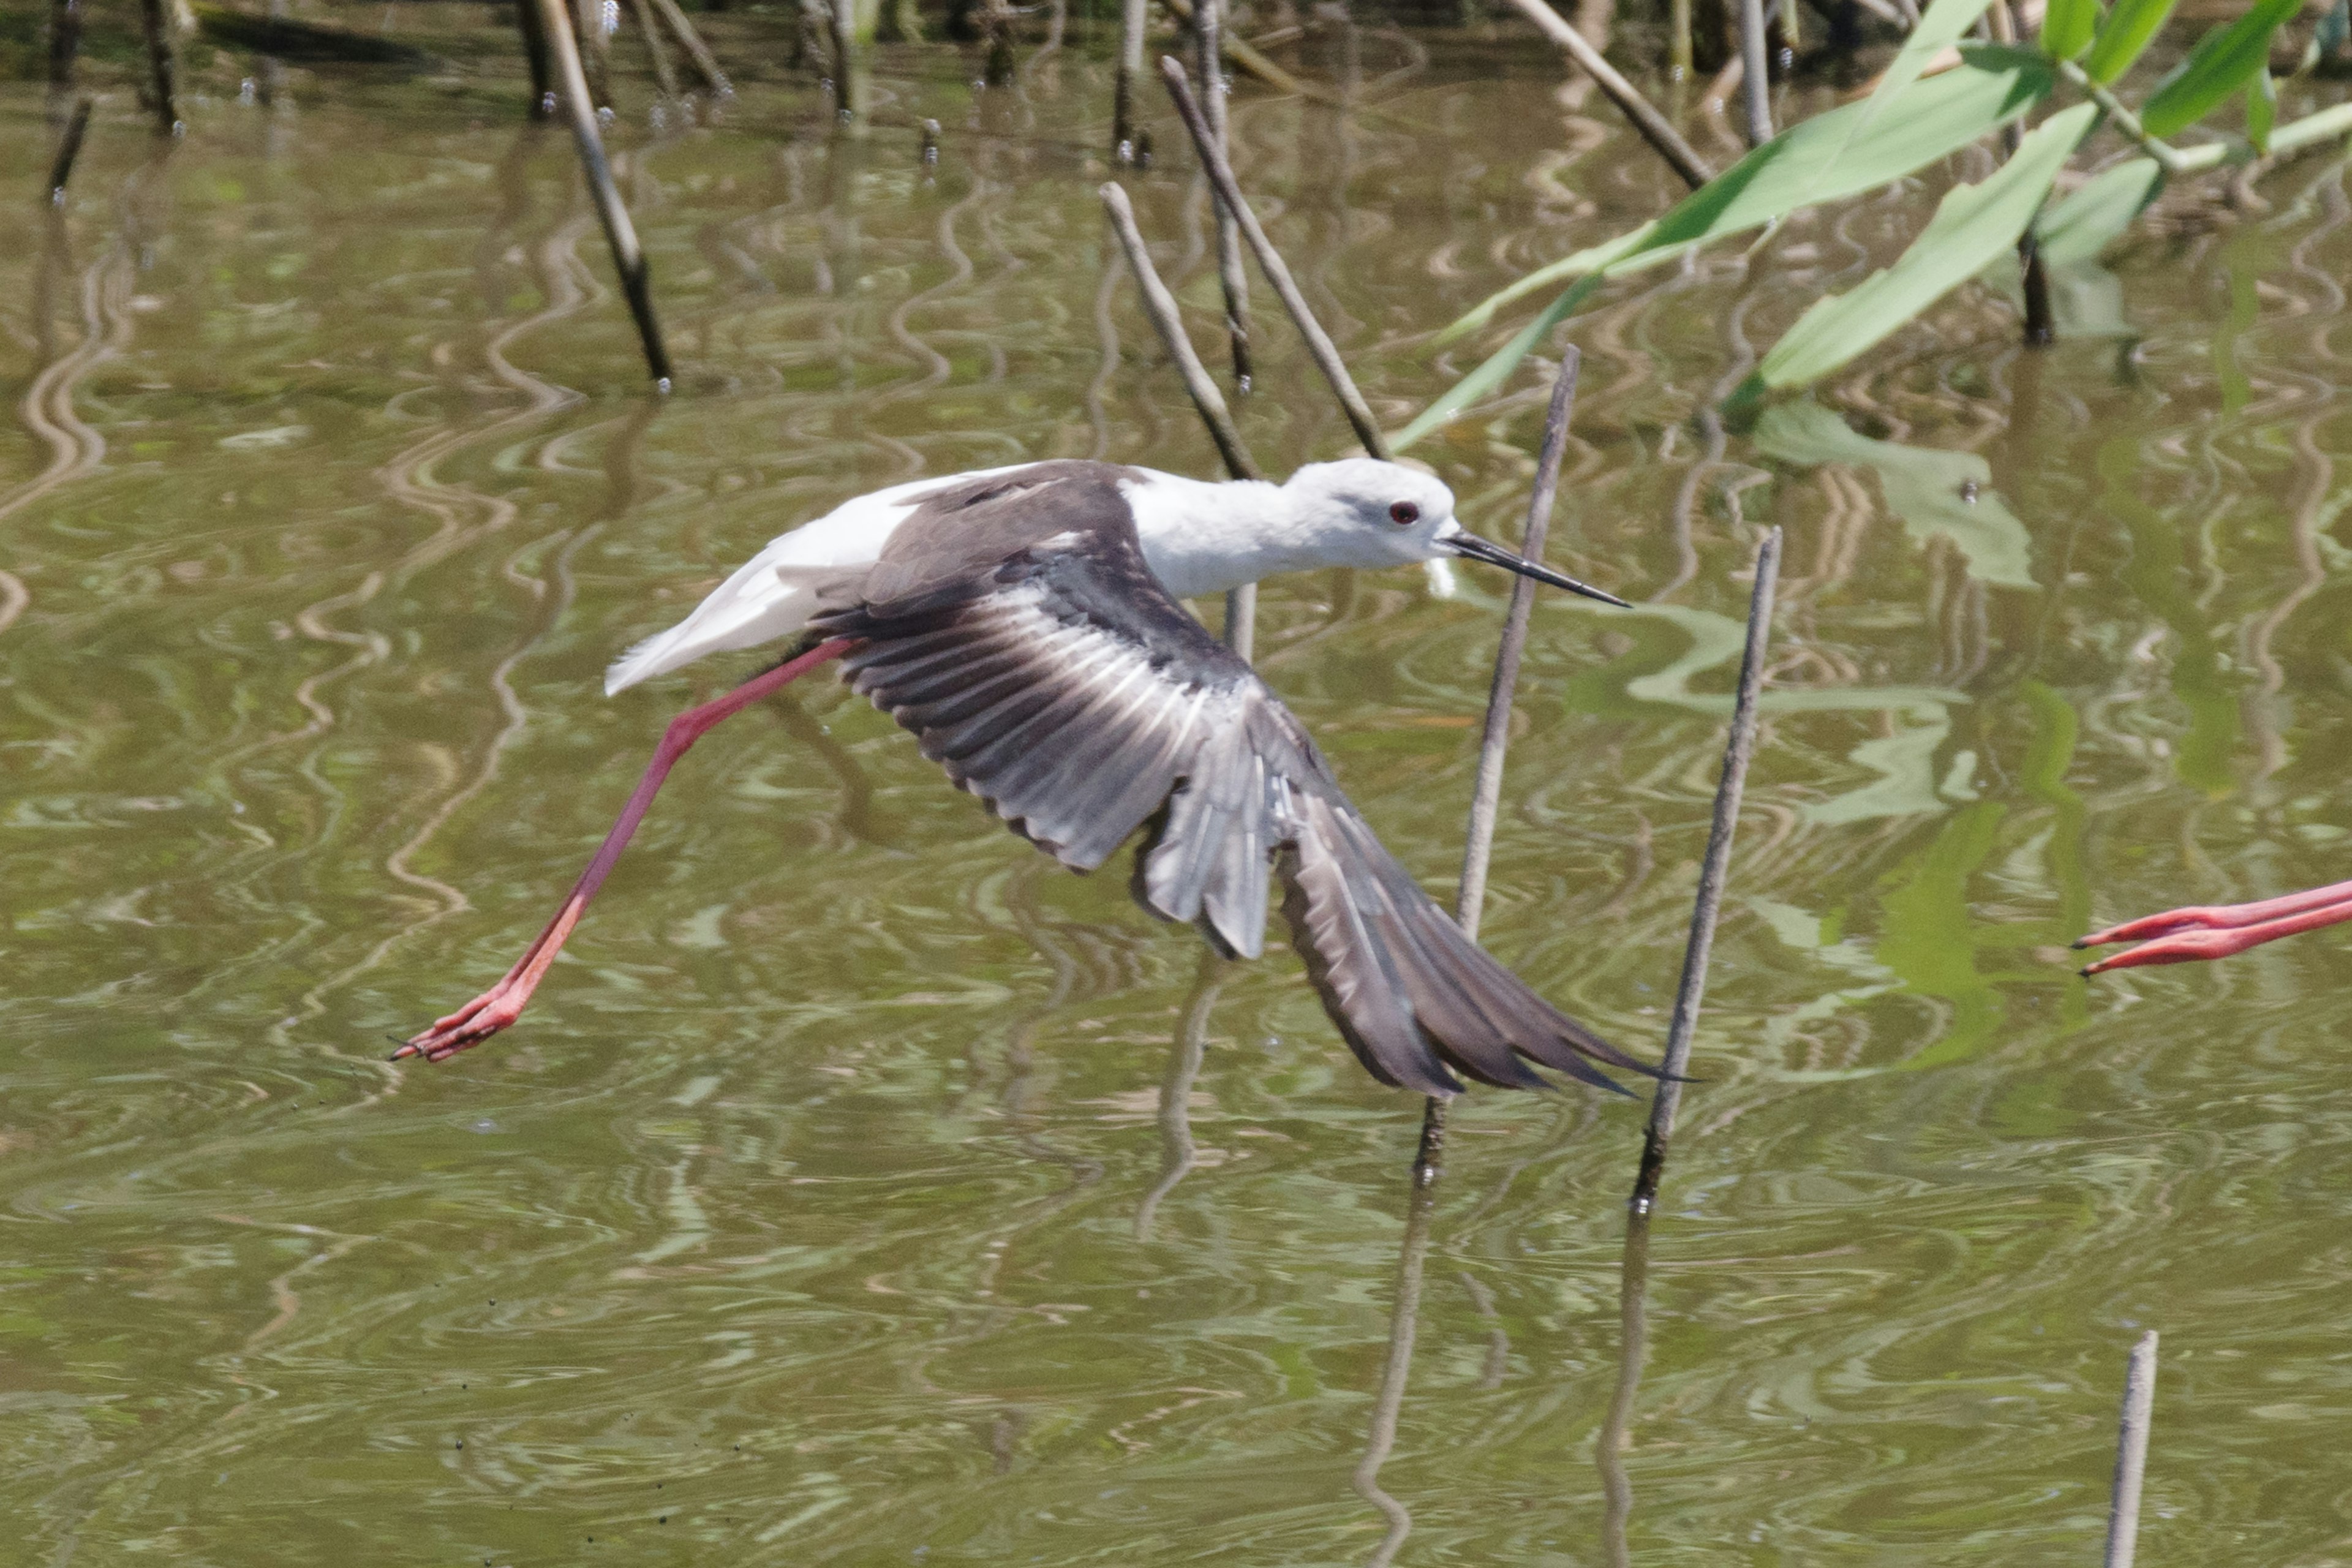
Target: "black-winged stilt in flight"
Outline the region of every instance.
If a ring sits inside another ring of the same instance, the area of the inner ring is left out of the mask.
[[[513,1023],[643,816],[672,764],[710,726],[819,664],[839,657],[850,684],[916,735],[924,752],[1024,837],[1076,870],[1092,870],[1148,824],[1133,881],[1139,902],[1161,918],[1193,922],[1226,954],[1255,958],[1262,949],[1272,863],[1286,883],[1284,911],[1326,1008],[1365,1067],[1384,1082],[1436,1096],[1459,1091],[1458,1073],[1493,1085],[1542,1087],[1528,1061],[1614,1089],[1591,1061],[1652,1071],[1551,1006],[1463,933],[1378,842],[1298,722],[1250,668],[1181,608],[1178,598],[1220,592],[1281,572],[1333,566],[1381,567],[1462,555],[1621,605],[1608,595],[1462,531],[1444,484],[1395,463],[1354,459],[1304,467],[1287,483],[1207,482],[1095,462],[1052,460],[905,484],[856,500],[770,543],[675,627],[634,648],[608,672],[609,693],[714,653],[800,636],[803,652],[673,723],[614,827],[551,924],[499,985],[404,1044],[394,1056],[442,1060]]]
[[[2078,949],[2127,942],[2140,944],[2092,963],[2080,972],[2086,977],[2118,969],[2222,958],[2283,937],[2352,921],[2352,882],[2343,882],[2274,899],[2231,906],[2189,906],[2142,918],[2084,936],[2072,944]]]

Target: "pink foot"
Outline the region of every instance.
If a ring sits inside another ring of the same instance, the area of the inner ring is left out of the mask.
[[[530,994],[531,986],[516,987],[511,981],[502,983],[402,1044],[390,1059],[395,1061],[417,1057],[428,1063],[438,1063],[485,1040],[514,1023],[520,1016]]]

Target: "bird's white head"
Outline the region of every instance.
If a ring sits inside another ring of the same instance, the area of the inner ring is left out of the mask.
[[[1384,568],[1454,556],[1480,561],[1613,604],[1624,603],[1465,531],[1455,517],[1454,495],[1439,479],[1402,464],[1369,458],[1351,458],[1302,467],[1282,486],[1254,482],[1212,485],[1152,473],[1126,488],[1145,554],[1163,584],[1180,597],[1222,591],[1281,573],[1334,567]]]
[[[1304,466],[1283,488],[1304,549],[1313,564],[1376,568],[1457,556],[1500,566],[1514,573],[1622,606],[1624,602],[1466,531],[1455,517],[1453,491],[1435,477],[1398,463],[1365,458]]]
[[[1351,458],[1301,467],[1282,488],[1297,544],[1314,556],[1316,565],[1380,568],[1425,561],[1453,552],[1441,542],[1463,531],[1454,517],[1453,491],[1435,477],[1399,464],[1370,458]]]

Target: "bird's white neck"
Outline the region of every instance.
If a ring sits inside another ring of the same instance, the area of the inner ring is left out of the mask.
[[[1308,569],[1327,563],[1313,543],[1313,525],[1284,487],[1263,481],[1209,482],[1144,469],[1142,479],[1123,483],[1148,563],[1171,593],[1180,598],[1217,594],[1285,572]]]

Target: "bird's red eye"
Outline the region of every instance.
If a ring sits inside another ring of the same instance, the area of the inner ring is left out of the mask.
[[[1401,500],[1391,504],[1389,515],[1397,526],[1410,526],[1420,521],[1420,508],[1412,501]]]

